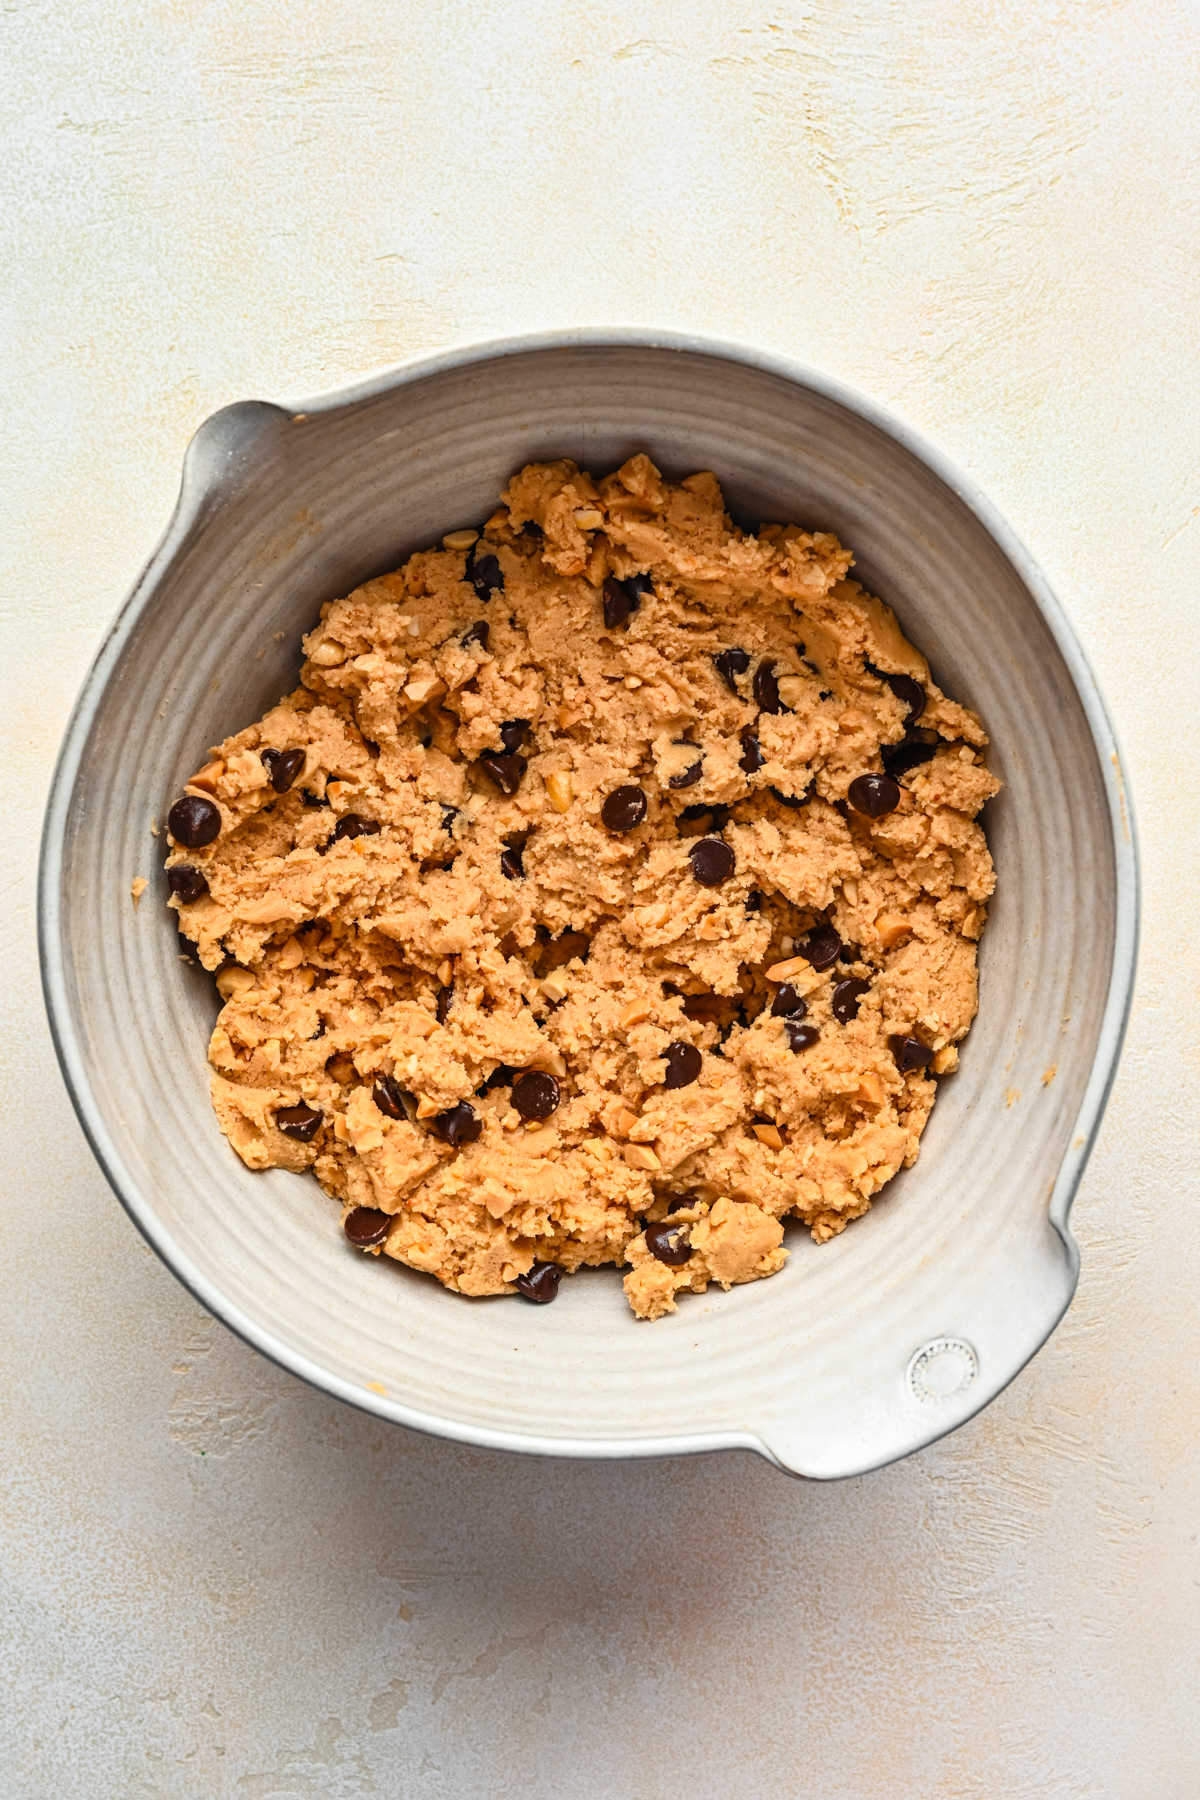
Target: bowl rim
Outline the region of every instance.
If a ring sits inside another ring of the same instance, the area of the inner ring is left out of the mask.
[[[331,1373],[281,1340],[223,1295],[167,1231],[126,1166],[97,1104],[69,1001],[60,947],[62,855],[70,806],[93,716],[132,632],[191,530],[211,502],[213,483],[189,478],[190,449],[217,418],[246,404],[294,417],[330,414],[441,373],[513,356],[573,349],[645,349],[710,357],[777,377],[842,407],[888,437],[925,467],[974,515],[1012,566],[1044,618],[1082,704],[1100,765],[1114,846],[1114,940],[1108,987],[1092,1065],[1049,1202],[1048,1217],[1063,1244],[1069,1268],[1064,1298],[1034,1349],[952,1423],[934,1426],[902,1450],[844,1471],[863,1474],[923,1448],[963,1424],[1003,1391],[1052,1335],[1070,1303],[1078,1278],[1079,1252],[1067,1222],[1117,1070],[1135,982],[1140,920],[1139,863],[1135,820],[1116,732],[1087,657],[1063,608],[1029,550],[976,484],[918,431],[850,384],[777,352],[717,337],[654,327],[571,327],[467,342],[433,354],[418,354],[305,400],[281,403],[235,402],[201,422],[185,451],[180,489],[166,529],[100,641],[73,706],[51,778],[39,852],[37,910],[39,966],[52,1040],[72,1106],[105,1179],[145,1240],[195,1299],[246,1343],[311,1386],[389,1422],[460,1443],[539,1455],[591,1459],[659,1457],[717,1450],[748,1449],[795,1476],[755,1430],[735,1429],[642,1437],[573,1438],[511,1431],[421,1410]],[[807,1479],[838,1480],[841,1474],[823,1472]]]

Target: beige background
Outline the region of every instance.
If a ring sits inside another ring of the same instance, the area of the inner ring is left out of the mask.
[[[0,1796],[50,1797],[551,1796],[854,1800],[1174,1800],[1200,1792],[1197,1285],[1200,1280],[1198,850],[1200,650],[1200,15],[1170,0],[905,0],[606,4],[229,0],[16,0],[0,9],[0,297],[5,328],[0,500],[3,770],[3,1300]],[[35,847],[52,756],[87,659],[169,513],[183,443],[207,412],[238,396],[298,397],[400,356],[513,329],[600,321],[661,323],[740,337],[810,360],[898,408],[976,476],[1041,557],[1091,653],[1124,739],[1143,840],[1147,929],[1128,1051],[1075,1217],[1084,1257],[1079,1300],[1050,1347],[982,1419],[908,1464],[831,1489],[806,1489],[741,1455],[631,1467],[537,1463],[421,1441],[303,1389],[214,1326],[141,1244],[94,1169],[61,1089],[42,1018],[31,938]]]

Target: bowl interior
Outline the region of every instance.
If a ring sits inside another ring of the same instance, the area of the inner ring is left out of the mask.
[[[995,1393],[1044,1338],[1072,1292],[1074,1247],[1050,1222],[1050,1200],[1098,1050],[1117,926],[1114,842],[1104,771],[1072,671],[1020,572],[972,509],[906,445],[829,393],[721,354],[619,343],[536,348],[439,365],[299,416],[256,402],[229,409],[205,425],[189,452],[181,509],[166,543],[104,645],[69,736],[48,821],[43,916],[48,992],[65,1065],[93,1141],[136,1220],[204,1302],[289,1366],[379,1412],[478,1438],[584,1450],[759,1442],[787,1466],[826,1476],[872,1465],[937,1435]],[[612,1273],[577,1277],[551,1309],[457,1299],[417,1274],[355,1254],[343,1241],[336,1208],[310,1178],[246,1172],[221,1138],[208,1104],[205,1049],[215,1007],[210,979],[181,962],[166,914],[156,824],[208,746],[255,717],[296,679],[299,637],[325,598],[387,568],[444,531],[485,517],[510,472],[531,458],[567,455],[602,471],[643,448],[672,476],[713,468],[737,510],[837,530],[950,692],[981,711],[1005,789],[984,815],[1000,878],[981,957],[981,1010],[955,1078],[944,1081],[917,1167],[898,1178],[866,1218],[819,1251],[795,1231],[788,1268],[771,1281],[682,1303],[677,1315],[650,1328],[632,1321]],[[913,1353],[940,1338],[966,1341],[958,1376],[932,1386],[912,1374]],[[130,905],[130,879],[151,878],[140,908]]]

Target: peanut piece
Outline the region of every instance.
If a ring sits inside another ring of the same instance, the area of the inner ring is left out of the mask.
[[[932,1073],[939,1075],[947,1074],[952,1072],[958,1067],[959,1055],[957,1047],[952,1045],[947,1045],[936,1053],[930,1065]],[[1044,1073],[1042,1082],[1046,1084],[1046,1077]]]
[[[628,1166],[650,1173],[661,1172],[662,1164],[653,1150],[643,1144],[626,1144],[623,1155]]]
[[[875,920],[875,929],[884,948],[892,948],[909,938],[912,932],[911,923],[900,915],[886,911],[880,913]]]
[[[573,786],[571,777],[568,773],[555,771],[545,777],[545,787],[552,806],[561,814],[565,814],[571,805],[573,794]]]
[[[628,1028],[647,1020],[651,1014],[651,1008],[649,1002],[645,1000],[639,1000],[630,1004],[622,1015],[620,1021],[622,1028]]]
[[[220,779],[225,773],[226,765],[222,759],[216,759],[203,766],[190,780],[186,785],[212,795],[217,792]]]
[[[541,992],[552,1001],[563,1001],[568,997],[569,989],[557,974],[552,972],[539,983]]]
[[[279,968],[287,970],[295,969],[302,962],[304,953],[303,946],[298,938],[292,936],[279,949],[276,960]]]
[[[612,1129],[626,1138],[638,1123],[637,1115],[625,1107],[618,1107],[614,1112],[612,1118]]]
[[[778,962],[770,966],[765,972],[767,979],[774,982],[782,982],[806,971],[810,965],[805,957],[793,957],[786,960]]]
[[[574,515],[576,524],[583,530],[588,531],[598,529],[604,524],[603,512],[595,508],[578,508]]]
[[[317,667],[328,668],[340,665],[346,660],[347,649],[335,639],[327,638],[316,644],[309,654],[309,661]]]
[[[458,529],[445,534],[442,541],[445,549],[455,551],[464,551],[468,549],[478,541],[478,533],[471,529]]]
[[[225,1001],[243,997],[257,986],[256,976],[249,970],[237,965],[232,965],[217,972],[216,985],[219,993]]]
[[[767,1147],[780,1151],[784,1146],[784,1141],[778,1127],[772,1124],[753,1124],[752,1129],[757,1138]]]
[[[406,684],[403,691],[407,700],[414,705],[423,705],[436,694],[445,692],[444,683],[434,674],[416,676]]]
[[[421,1119],[431,1118],[443,1110],[438,1103],[426,1097],[422,1097],[417,1101],[416,1116]]]

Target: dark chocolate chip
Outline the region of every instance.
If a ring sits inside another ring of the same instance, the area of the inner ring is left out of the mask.
[[[676,1041],[668,1045],[665,1054],[666,1069],[664,1079],[664,1087],[668,1089],[678,1089],[691,1085],[697,1081],[702,1071],[703,1060],[701,1051],[694,1045],[681,1041]]]
[[[504,721],[499,728],[499,736],[504,751],[510,753],[519,751],[524,745],[530,734],[530,720],[522,718]]]
[[[866,773],[857,777],[848,785],[847,798],[852,808],[857,812],[876,820],[893,812],[900,802],[901,790],[895,779],[887,774]]]
[[[859,951],[854,945],[843,944],[839,954],[839,961],[845,964],[851,964],[859,960]]]
[[[831,1007],[834,1017],[840,1022],[845,1023],[857,1017],[862,995],[868,991],[870,984],[867,980],[856,977],[847,977],[836,983],[832,991]]]
[[[364,1248],[381,1243],[386,1237],[393,1223],[392,1216],[381,1210],[365,1207],[355,1207],[345,1216],[343,1229],[348,1240],[357,1247]]]
[[[741,732],[740,737],[742,752],[739,760],[741,769],[748,774],[755,772],[763,766],[765,760],[757,736],[748,728]]]
[[[278,1109],[274,1114],[275,1125],[282,1133],[300,1142],[309,1143],[316,1135],[322,1123],[323,1114],[302,1102],[296,1105]]]
[[[677,790],[684,789],[693,785],[700,779],[703,771],[703,758],[699,757],[680,772],[668,778],[667,785],[670,789]],[[689,740],[678,740],[678,747],[694,747]]]
[[[501,1063],[495,1068],[475,1092],[481,1096],[498,1088],[512,1083],[516,1072],[508,1065]]]
[[[785,1033],[790,1050],[796,1054],[812,1046],[818,1039],[819,1033],[816,1027],[804,1024],[793,1018],[785,1020]]]
[[[667,1207],[668,1214],[673,1214],[681,1210],[690,1208],[696,1204],[695,1197],[688,1195],[677,1195],[670,1198]]]
[[[307,789],[301,789],[301,803],[307,808],[318,808],[330,806],[328,798],[316,795]]]
[[[442,814],[441,829],[446,832],[452,832],[454,822],[458,815],[459,809],[446,803],[442,803]]]
[[[481,556],[474,554],[477,546],[473,546],[466,564],[466,575],[481,600],[488,602],[495,591],[504,591],[504,577],[498,560],[494,554],[486,553]]]
[[[733,850],[719,838],[705,837],[694,842],[688,853],[694,877],[701,885],[712,888],[721,886],[730,879],[735,869],[735,858]]]
[[[687,1226],[673,1226],[663,1221],[645,1226],[644,1236],[647,1248],[657,1260],[670,1267],[681,1267],[690,1260],[693,1251],[687,1236]]]
[[[300,748],[291,748],[283,750],[265,749],[260,754],[271,785],[276,793],[283,794],[289,790],[303,769],[306,761],[306,751]]]
[[[645,595],[653,592],[653,585],[652,578],[649,573],[643,572],[626,578],[626,586],[633,593],[636,605]]]
[[[204,796],[187,794],[173,804],[168,814],[168,828],[172,837],[187,848],[201,848],[213,842],[221,832],[221,812],[213,801]]]
[[[740,697],[736,678],[748,670],[751,660],[747,652],[739,647],[732,647],[715,655],[713,659],[716,669],[731,693]]]
[[[717,803],[706,802],[693,804],[682,808],[676,819],[676,829],[680,836],[696,836],[707,835],[723,830],[728,821],[731,810],[730,806]],[[687,831],[687,826],[697,824],[697,831]]]
[[[340,818],[333,832],[331,842],[356,839],[360,837],[380,834],[381,826],[377,820],[366,818],[356,813],[350,812]]]
[[[438,1024],[445,1024],[452,1004],[453,989],[452,985],[445,985],[438,988],[435,998],[435,1016]]]
[[[904,1034],[894,1034],[889,1037],[888,1042],[898,1069],[902,1074],[926,1069],[933,1058],[933,1050],[916,1036]]]
[[[774,669],[774,664],[768,660],[762,660],[755,671],[753,682],[754,700],[762,712],[769,714],[779,714],[784,710]]]
[[[807,1002],[792,983],[784,982],[777,990],[772,1000],[770,1008],[771,1017],[803,1017],[807,1011]]]
[[[525,1299],[536,1304],[548,1304],[557,1297],[563,1270],[558,1264],[546,1261],[535,1261],[527,1272],[516,1277],[515,1286]]]
[[[831,966],[837,961],[842,948],[842,942],[835,928],[830,923],[823,923],[813,928],[799,943],[799,952],[816,970],[823,970]]]
[[[790,809],[798,809],[807,805],[811,798],[811,789],[807,789],[801,795],[791,795],[783,793],[778,787],[772,785],[769,790],[773,797],[782,805]]]
[[[935,733],[924,732],[919,735],[914,734],[895,744],[883,746],[880,753],[885,770],[894,779],[899,780],[916,768],[932,760],[935,754],[938,741]]]
[[[625,623],[639,604],[639,597],[630,584],[610,575],[604,582],[602,589],[602,612],[605,628],[611,630]]]
[[[438,1137],[455,1148],[476,1141],[482,1133],[482,1122],[469,1102],[461,1101],[454,1106],[436,1115],[432,1121],[432,1129]]]
[[[760,890],[754,889],[747,895],[744,905],[745,910],[747,914],[754,914],[761,911],[764,901],[764,896]]]
[[[372,1087],[372,1098],[375,1105],[387,1118],[398,1120],[407,1117],[406,1096],[405,1092],[393,1075],[381,1074],[376,1077]]]
[[[906,729],[912,726],[924,711],[926,700],[925,688],[914,678],[904,673],[883,673],[883,680],[908,708],[905,724]]]
[[[601,818],[607,830],[614,834],[625,834],[640,825],[646,816],[647,802],[644,790],[639,786],[630,784],[614,789],[604,800],[601,811]]]
[[[479,768],[492,782],[499,792],[507,796],[516,794],[527,768],[526,758],[516,754],[499,754],[491,753],[479,758]]]
[[[167,871],[167,882],[170,893],[183,904],[190,904],[209,893],[209,883],[203,872],[194,865],[183,863],[172,866]]]
[[[477,646],[483,649],[487,649],[490,630],[490,626],[488,620],[477,620],[464,632],[460,640],[462,648]]]
[[[500,857],[501,871],[505,878],[511,880],[524,879],[523,854],[532,832],[526,830],[508,834],[505,838]]]
[[[530,1070],[519,1075],[513,1083],[512,1098],[515,1109],[525,1120],[546,1120],[557,1110],[560,1103],[560,1091],[558,1083],[551,1074],[538,1070]]]

